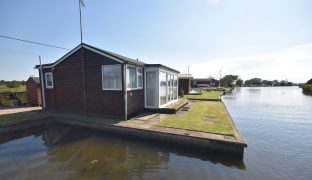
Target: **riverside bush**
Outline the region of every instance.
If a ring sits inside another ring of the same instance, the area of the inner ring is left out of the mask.
[[[312,84],[304,84],[302,87],[303,93],[307,94],[312,95]]]

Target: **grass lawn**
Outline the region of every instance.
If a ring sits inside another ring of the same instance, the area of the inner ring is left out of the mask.
[[[219,91],[208,91],[210,92],[203,91],[205,92],[201,92],[203,93],[199,95],[185,95],[184,98],[191,99],[216,99],[216,100],[220,99],[220,94],[221,96],[223,92]]]
[[[0,115],[0,129],[3,126],[16,124],[17,123],[23,122],[40,118],[44,118],[46,115],[38,110],[39,111],[26,112],[22,112],[10,114]]]
[[[22,85],[16,88],[8,88],[8,87],[4,85],[0,85],[0,93],[7,92],[25,92],[26,90],[26,86],[24,85]]]
[[[183,114],[165,115],[160,120],[156,125],[159,126],[169,127],[176,128],[180,129],[193,130],[218,134],[229,135],[234,136],[235,132],[231,125],[230,119],[224,106],[222,102],[197,101],[199,102],[192,102],[191,107],[188,111]]]

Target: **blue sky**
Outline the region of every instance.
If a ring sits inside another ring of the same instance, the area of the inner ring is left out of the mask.
[[[187,72],[187,66],[190,65],[190,72],[196,77],[217,76],[222,65],[222,74],[238,74],[244,79],[255,77],[266,79],[286,79],[297,82],[303,82],[312,77],[312,15],[312,1],[308,0],[153,0],[84,0],[86,6],[83,10],[83,20],[84,42],[89,44],[133,58],[138,58],[147,63],[160,63],[179,70],[183,73]],[[66,47],[70,49],[80,44],[78,0],[29,0],[25,1],[15,0],[1,0],[0,5],[0,34]],[[26,79],[31,75],[38,75],[37,71],[32,68],[38,63],[38,56],[41,55],[44,63],[50,63],[64,55],[67,51],[4,39],[0,38],[0,79],[10,80],[15,79]]]

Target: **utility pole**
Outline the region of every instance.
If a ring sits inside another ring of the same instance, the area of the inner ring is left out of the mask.
[[[222,69],[222,65],[219,72],[219,89],[221,86],[221,77]]]
[[[85,116],[86,115],[88,114],[87,109],[87,99],[86,84],[86,80],[85,63],[85,52],[82,46],[81,57],[81,61],[82,65],[81,63],[82,69],[82,76],[83,92],[84,109]],[[85,5],[83,1],[84,0],[78,0],[79,4],[79,8],[80,22],[80,37],[81,47],[83,42],[82,29],[82,21],[81,6],[85,7]]]
[[[85,6],[83,0],[79,0],[79,8],[80,22],[80,36],[81,44],[83,42],[82,35],[82,21],[81,8],[81,4],[84,8]]]
[[[44,110],[46,109],[45,94],[44,84],[43,77],[42,64],[41,60],[41,56],[39,56],[40,72],[39,76],[40,75],[41,94],[42,104],[43,111]]]
[[[188,65],[188,76],[190,73],[189,74],[190,66],[191,65]]]

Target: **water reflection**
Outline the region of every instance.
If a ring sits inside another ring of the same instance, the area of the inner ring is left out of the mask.
[[[97,179],[102,178],[113,179],[141,179],[146,171],[153,168],[157,169],[169,162],[169,153],[159,151],[156,149],[146,149],[138,144],[135,146],[125,141],[123,142],[115,138],[108,137],[97,131],[94,131],[81,128],[76,128],[54,124],[46,129],[43,138],[46,142],[52,142],[53,147],[48,149],[48,163],[61,163],[60,171],[56,174],[56,178],[63,177],[74,179],[80,178],[85,179]]]
[[[147,142],[143,140],[124,138],[126,137],[108,134],[98,131],[59,124],[51,124],[43,127],[6,135],[1,137],[0,152],[0,177],[13,177],[20,178],[25,176],[32,178],[50,176],[57,179],[104,179],[140,179],[148,177],[156,177],[155,172],[165,171],[171,168],[170,164],[175,163],[175,158],[192,158],[197,161],[209,162],[213,164],[221,164],[227,167],[235,168],[245,170],[246,168],[242,159],[238,159],[216,155],[205,152],[201,152],[183,148],[177,148],[170,145],[165,145],[152,142]],[[23,152],[23,150],[37,153],[24,153],[17,158],[13,156],[18,152]],[[29,146],[28,150],[20,149],[16,145],[25,145]],[[1,158],[6,155],[8,158]],[[28,166],[31,161],[33,164]]]
[[[312,179],[311,165],[312,159],[311,151],[312,145],[309,140],[312,139],[312,97],[303,95],[299,87],[292,87],[256,88],[245,88],[237,88],[232,94],[223,97],[225,103],[238,128],[248,144],[249,148],[245,149],[244,160],[221,156],[205,152],[190,150],[183,146],[177,147],[151,141],[146,141],[108,134],[102,132],[57,124],[52,124],[45,127],[0,136],[0,179],[38,179],[42,178],[57,179],[192,179],[248,179],[301,180]]]
[[[223,98],[226,105],[238,128],[248,144],[244,157],[244,161],[247,167],[245,178],[241,178],[235,177],[237,179],[303,179],[311,179],[312,175],[310,165],[312,161],[311,150],[312,144],[308,142],[312,137],[312,98],[303,95],[300,88],[296,87],[262,87],[254,88],[245,87],[239,88],[230,95],[238,98]]]
[[[254,87],[256,88],[249,88],[247,89],[248,93],[253,94],[260,94],[261,92],[261,88]],[[241,89],[242,88],[236,88],[239,89],[237,92],[240,93]]]

